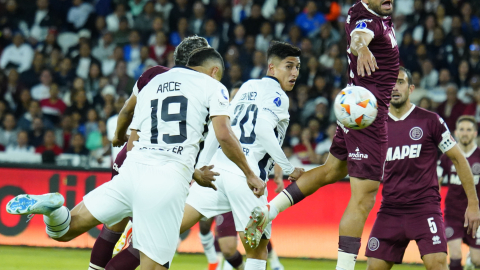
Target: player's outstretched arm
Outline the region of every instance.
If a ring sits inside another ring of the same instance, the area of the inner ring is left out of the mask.
[[[256,176],[249,166],[242,149],[241,145],[231,128],[230,120],[228,116],[224,115],[220,115],[212,117],[212,122],[216,137],[225,155],[241,169],[247,178],[247,182],[249,186],[253,191],[256,196],[259,197],[264,194],[264,191],[266,186],[265,182],[261,180],[258,176]]]
[[[364,32],[357,31],[352,33],[351,39],[350,50],[353,55],[357,56],[357,74],[363,77],[365,76],[365,72],[369,76],[377,69],[379,69],[375,58],[371,52],[368,47],[373,38],[371,34]]]
[[[128,139],[126,135],[127,130],[132,121],[137,100],[137,98],[133,93],[125,103],[119,114],[117,122],[117,126],[114,137],[112,142],[113,146],[118,147],[122,146]]]
[[[264,148],[267,152],[286,174],[290,176],[289,179],[295,181],[303,174],[304,170],[300,168],[296,168],[289,162],[282,149],[278,142],[277,138],[274,131],[274,126],[272,126],[271,122],[259,117],[255,126],[255,130],[256,138]]]
[[[465,222],[464,226],[467,227],[468,225],[467,233],[471,232],[473,237],[475,238],[477,230],[480,224],[480,217],[479,202],[476,191],[473,176],[468,162],[457,145],[456,145],[445,153],[455,166],[457,173],[464,189],[468,200],[468,206],[465,215]]]

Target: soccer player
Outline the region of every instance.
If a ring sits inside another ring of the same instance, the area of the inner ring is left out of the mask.
[[[293,167],[286,157],[281,148],[289,120],[288,108],[289,104],[288,97],[285,92],[293,89],[299,72],[301,52],[299,48],[283,42],[273,42],[267,53],[268,70],[267,76],[259,80],[250,80],[243,84],[230,105],[229,113],[232,119],[232,129],[240,141],[245,156],[255,172],[262,180],[266,181],[269,173],[273,169],[274,161],[292,178],[296,179],[303,173],[303,169]],[[243,234],[251,208],[268,203],[265,195],[257,198],[250,193],[245,185],[246,179],[242,174],[225,156],[216,143],[210,133],[205,140],[205,148],[199,159],[198,166],[205,164],[215,164],[215,170],[220,174],[215,182],[218,191],[193,184],[185,206],[185,213],[182,223],[180,233],[193,226],[203,217],[208,218],[232,211],[236,229],[239,233],[246,251],[247,258],[245,266],[246,270],[266,270],[267,246],[271,231],[271,224],[265,225],[265,230],[247,235]],[[260,238],[259,249],[251,249],[249,242]]]
[[[457,169],[447,155],[441,155],[439,165],[441,180],[449,184],[448,192],[445,201],[445,210],[444,215],[446,228],[445,232],[450,253],[450,270],[462,270],[461,262],[462,256],[462,251],[461,249],[462,241],[470,247],[470,259],[467,259],[466,269],[470,270],[480,266],[480,243],[478,231],[474,238],[464,226],[465,220],[464,214],[469,203],[467,195],[462,187],[462,182]],[[461,116],[457,121],[456,125],[455,136],[458,141],[459,148],[467,160],[474,176],[477,194],[479,193],[480,186],[478,185],[480,172],[480,150],[477,146],[476,142],[477,132],[477,122],[473,116]]]
[[[480,223],[480,217],[479,204],[470,167],[462,152],[451,135],[445,122],[437,114],[415,106],[410,101],[409,96],[415,88],[410,72],[402,67],[399,73],[397,81],[392,93],[391,105],[389,110],[388,129],[389,138],[383,189],[383,200],[368,241],[366,253],[367,259],[367,269],[384,270],[391,269],[394,264],[402,262],[405,250],[411,240],[416,240],[426,269],[447,270],[447,244],[440,204],[441,199],[438,184],[436,155],[440,149],[459,174],[459,179],[466,194],[464,212],[467,218],[465,222],[468,226],[468,234],[474,235]]]
[[[140,263],[140,253],[130,245],[127,249],[120,252],[120,254],[112,259],[112,253],[115,246],[130,219],[127,218],[111,227],[104,226],[93,246],[91,256],[89,270],[98,270],[116,268],[121,267],[125,270],[133,270],[137,268]],[[131,123],[137,99],[137,95],[152,78],[169,70],[168,68],[161,66],[156,66],[145,71],[136,83],[130,97],[122,109],[119,114],[119,118],[114,140],[114,146],[123,146],[116,158],[112,168],[112,178],[117,175],[119,170],[127,156],[127,145],[125,142],[127,138],[126,134],[121,134],[122,131],[126,133],[128,127]],[[196,49],[200,48],[209,47],[208,42],[204,38],[196,36],[192,36],[184,39],[176,48],[174,54],[174,61],[176,66],[183,66],[187,65],[189,53]],[[199,177],[203,177],[203,171],[197,170],[193,178],[200,182]],[[210,176],[207,171],[207,177]]]
[[[265,185],[251,169],[234,134],[231,129],[228,114],[228,92],[219,81],[224,73],[223,58],[213,48],[202,48],[191,52],[188,67],[178,67],[156,76],[146,85],[138,96],[138,104],[135,108],[135,118],[131,125],[133,129],[139,130],[140,139],[129,153],[119,173],[113,180],[102,185],[85,196],[83,201],[70,212],[63,204],[63,197],[58,194],[49,194],[41,196],[19,195],[7,204],[8,212],[19,214],[43,214],[48,234],[57,241],[68,241],[101,223],[112,225],[135,213],[133,246],[139,250],[142,269],[168,269],[175,253],[182,216],[191,178],[194,171],[194,164],[207,115],[211,118],[217,139],[226,157],[234,162],[245,175],[249,189],[253,191],[256,196],[260,197],[264,194]]]
[[[374,204],[377,191],[384,174],[383,169],[386,156],[388,139],[387,130],[387,118],[390,95],[397,79],[399,68],[399,53],[391,17],[393,9],[394,0],[358,0],[349,10],[345,25],[347,36],[347,48],[349,64],[349,84],[363,87],[371,91],[376,97],[378,104],[378,116],[372,125],[362,130],[351,130],[339,124],[327,159],[324,165],[308,171],[297,181],[290,185],[272,200],[268,205],[254,209],[252,217],[259,215],[264,217],[259,223],[250,222],[247,229],[252,230],[254,226],[259,230],[264,229],[256,224],[265,224],[274,219],[279,213],[299,202],[325,185],[339,181],[349,174],[351,187],[351,195],[349,203],[342,217],[339,227],[339,246],[336,270],[353,270],[360,246],[361,236],[366,219]],[[356,158],[354,153],[362,153],[365,158]]]

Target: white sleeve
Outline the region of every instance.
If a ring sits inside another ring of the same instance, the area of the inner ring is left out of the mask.
[[[282,149],[275,134],[274,129],[277,125],[272,125],[272,121],[268,121],[263,118],[258,118],[255,127],[255,131],[256,137],[260,143],[277,164],[282,168],[286,175],[290,175],[295,169],[293,165],[289,162]]]
[[[214,124],[210,123],[208,129],[209,131],[207,136],[205,139],[204,143],[204,147],[199,156],[199,157],[198,161],[196,165],[196,169],[199,169],[204,166],[211,165],[210,162],[219,146],[219,144],[217,140],[215,135],[215,131],[213,129],[213,125]]]
[[[134,86],[132,91],[133,95],[138,96],[139,92],[138,85],[137,87],[138,81],[139,80],[137,80]]]
[[[228,111],[229,105],[229,93],[225,86],[219,82],[210,80],[207,81],[206,90],[208,94],[208,104],[210,117],[214,116],[223,115],[229,115]]]
[[[278,123],[278,122],[284,119],[289,119],[288,109],[289,105],[289,101],[287,95],[281,95],[275,92],[269,93],[264,97],[262,99],[262,106],[259,110],[257,119],[263,119],[270,123],[274,128]]]

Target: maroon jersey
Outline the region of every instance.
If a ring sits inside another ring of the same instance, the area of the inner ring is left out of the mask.
[[[464,216],[468,203],[468,201],[464,190],[459,178],[455,167],[451,161],[446,155],[441,155],[440,162],[441,174],[444,178],[444,182],[446,181],[449,186],[445,201],[445,218],[457,218],[464,221]],[[477,194],[480,193],[480,185],[478,185],[480,176],[480,149],[476,146],[470,153],[466,153],[465,156],[471,168],[474,178],[474,182],[476,186]]]
[[[389,137],[384,180],[382,205],[380,211],[389,212],[411,213],[428,212],[440,212],[440,198],[437,171],[437,160],[438,148],[443,152],[448,151],[456,144],[445,123],[437,114],[412,105],[412,109],[399,119],[389,113],[388,126],[388,133]]]
[[[347,48],[349,64],[349,83],[357,86],[361,86],[371,91],[376,97],[381,115],[386,115],[391,97],[391,92],[395,85],[399,72],[399,51],[396,41],[393,23],[390,16],[379,16],[360,0],[357,0],[357,3],[352,6],[349,11],[345,26],[347,37],[348,46]],[[362,77],[357,74],[357,57],[352,54],[350,50],[351,38],[352,33],[358,31],[370,34],[373,38],[368,47],[376,59],[379,69],[372,73],[372,76],[368,76]]]
[[[156,76],[170,70],[170,68],[158,65],[152,67],[148,69],[140,76],[135,85],[133,91],[135,96],[136,96],[140,93],[144,86],[148,84],[148,82]]]

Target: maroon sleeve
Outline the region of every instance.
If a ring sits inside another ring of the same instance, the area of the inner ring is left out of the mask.
[[[156,76],[165,72],[169,70],[169,68],[163,66],[157,65],[159,66],[155,66],[147,70],[141,75],[136,84],[138,88],[138,93],[140,93],[144,86],[148,84],[148,82]]]

